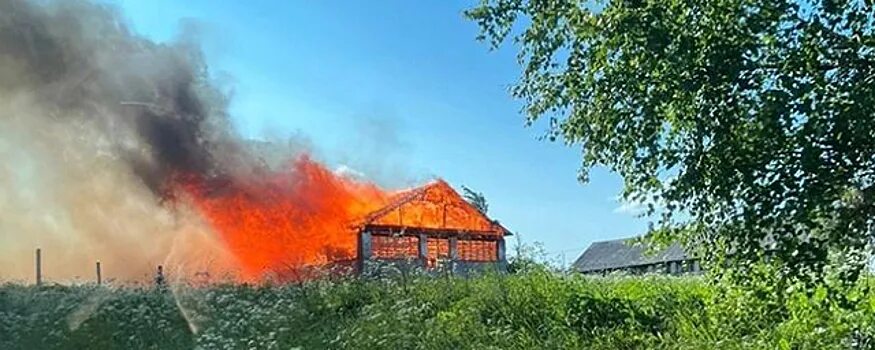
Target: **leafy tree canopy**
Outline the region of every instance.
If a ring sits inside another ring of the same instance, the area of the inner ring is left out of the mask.
[[[481,26],[481,38],[496,48],[509,39],[516,45],[522,70],[520,81],[510,91],[523,102],[528,124],[546,118],[549,138],[582,146],[582,181],[593,166],[605,165],[625,179],[624,198],[650,203],[648,214],[657,216],[664,232],[683,232],[688,242],[726,243],[733,258],[759,259],[766,245],[773,245],[776,260],[791,268],[822,270],[829,260],[851,267],[849,277],[855,279],[871,249],[875,203],[875,41],[872,6],[864,1],[709,0],[629,0],[600,3],[554,0],[486,0],[465,14]]]

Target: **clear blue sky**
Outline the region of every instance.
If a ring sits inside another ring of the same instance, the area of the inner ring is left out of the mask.
[[[542,241],[547,251],[570,262],[592,241],[637,235],[646,229],[646,220],[636,218],[613,199],[622,187],[620,178],[603,170],[594,171],[590,184],[582,185],[575,180],[579,163],[579,149],[536,139],[545,129],[544,125],[526,128],[518,104],[506,91],[519,75],[513,46],[491,53],[486,45],[475,40],[477,25],[464,19],[461,12],[475,1],[372,1],[349,2],[315,1],[256,1],[229,3],[200,0],[120,0],[116,1],[134,31],[158,41],[170,41],[179,35],[181,26],[192,22],[199,31],[211,70],[233,93],[231,111],[238,131],[248,138],[307,138],[317,157],[335,167],[343,164],[360,171],[386,185],[410,185],[439,175],[458,188],[464,184],[484,193],[490,202],[490,214],[522,237],[524,242]]]

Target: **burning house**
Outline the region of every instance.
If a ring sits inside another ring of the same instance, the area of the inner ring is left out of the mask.
[[[358,238],[356,263],[359,273],[366,273],[387,265],[417,266],[430,270],[444,270],[461,274],[493,268],[503,271],[506,267],[504,237],[511,234],[506,228],[479,211],[466,201],[443,180],[437,180],[424,186],[396,194],[387,205],[371,213],[354,226]]]
[[[304,155],[291,162],[287,170],[267,173],[256,177],[217,181],[194,178],[185,180],[183,189],[188,199],[214,230],[229,252],[239,270],[239,280],[258,281],[266,278],[282,281],[310,279],[324,272],[369,274],[388,266],[408,268],[419,267],[433,271],[440,270],[463,274],[473,270],[492,268],[503,270],[505,265],[504,237],[509,231],[482,213],[464,199],[443,180],[436,180],[420,187],[399,191],[388,191],[369,183],[335,173]]]
[[[28,261],[35,246],[50,252],[64,251],[64,256],[48,259],[43,267],[55,277],[72,278],[91,268],[96,257],[112,278],[136,280],[152,274],[158,262],[180,279],[189,276],[218,276],[240,282],[308,279],[308,270],[347,263],[363,273],[376,263],[410,261],[433,270],[445,266],[459,272],[487,266],[504,267],[504,238],[508,231],[472,207],[442,180],[399,193],[331,170],[307,154],[309,149],[292,137],[284,147],[263,142],[249,144],[232,125],[225,88],[215,84],[196,41],[185,34],[178,42],[156,43],[134,33],[110,7],[83,2],[46,2],[0,1],[0,91],[0,152],[0,172],[12,180],[0,182],[6,205],[0,213],[0,276],[25,279],[33,270],[18,261]]]

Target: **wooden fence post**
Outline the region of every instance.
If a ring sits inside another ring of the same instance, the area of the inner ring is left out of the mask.
[[[101,264],[99,260],[96,263],[96,272],[97,284],[100,285],[102,284],[101,268]]]
[[[157,273],[155,279],[155,283],[158,287],[162,287],[165,285],[166,281],[164,273],[163,266],[158,264],[157,269]]]
[[[42,284],[42,279],[41,258],[41,249],[37,247],[35,254],[35,263],[36,281],[36,285],[38,286]]]

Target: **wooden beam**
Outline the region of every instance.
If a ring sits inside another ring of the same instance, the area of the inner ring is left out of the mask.
[[[463,239],[469,239],[495,241],[503,239],[502,233],[494,231],[472,230],[457,230],[437,228],[408,227],[404,226],[385,225],[368,225],[363,228],[373,234],[392,235],[400,234],[408,236],[417,236],[421,233],[425,234],[429,237],[443,238],[456,237]]]
[[[421,261],[422,266],[425,267],[427,266],[428,253],[427,242],[428,237],[425,233],[420,233],[418,237],[418,257]]]

